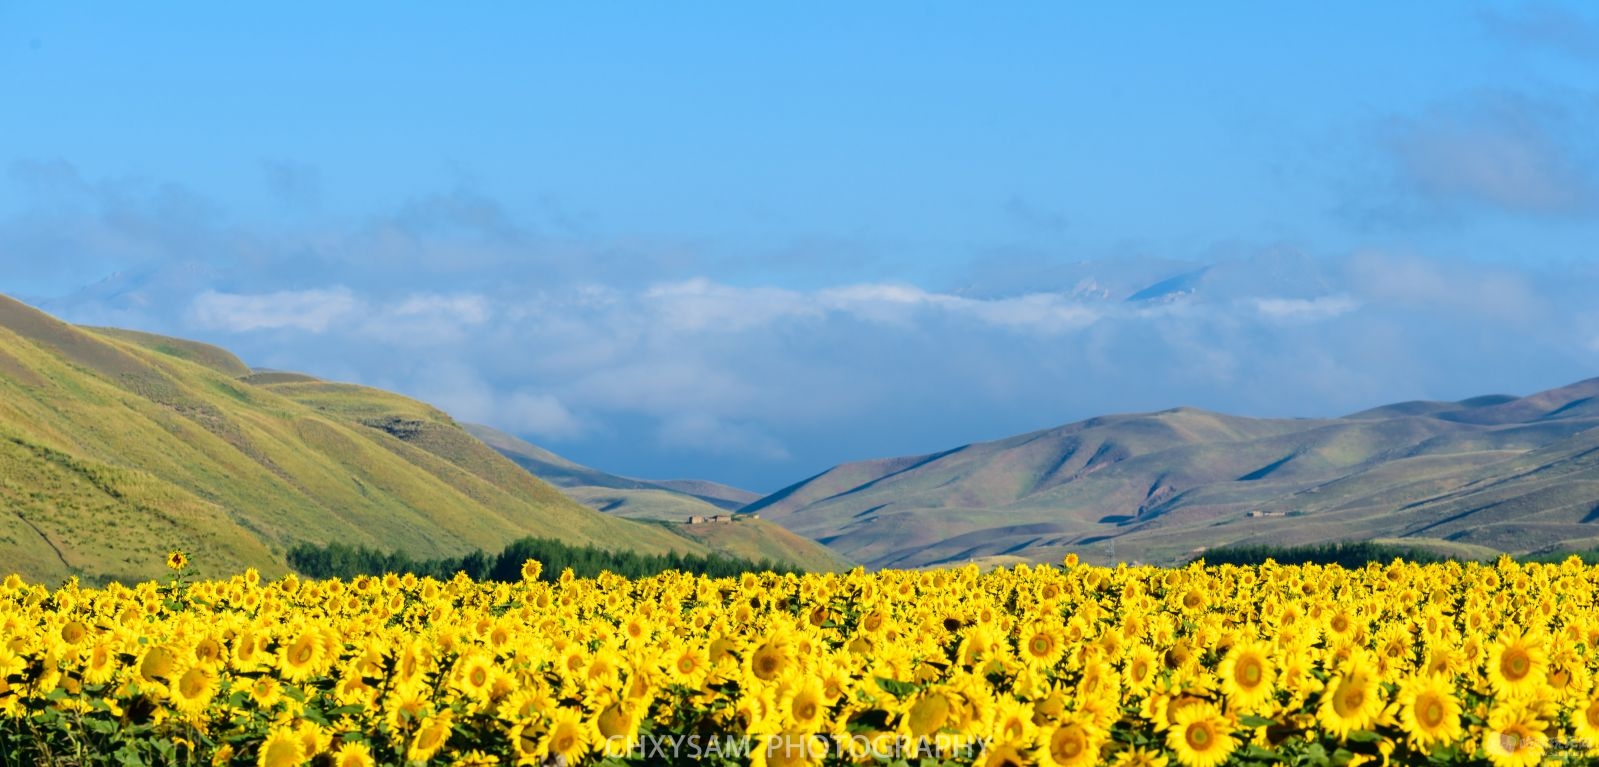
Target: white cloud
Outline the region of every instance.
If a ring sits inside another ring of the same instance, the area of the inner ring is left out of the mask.
[[[812,313],[815,308],[799,292],[769,287],[745,288],[711,282],[703,277],[690,280],[653,285],[644,291],[642,297],[653,315],[653,320],[671,329],[694,332],[707,331],[738,331],[766,325],[781,318]]]
[[[1262,316],[1274,320],[1297,321],[1314,321],[1331,319],[1355,310],[1361,306],[1359,302],[1350,296],[1340,294],[1307,299],[1299,298],[1264,297],[1250,299],[1248,303]]]
[[[237,332],[246,332],[258,330],[294,329],[322,334],[335,324],[357,315],[362,309],[362,304],[349,289],[342,287],[297,291],[284,291],[262,294],[233,294],[208,290],[195,297],[191,306],[191,317],[202,328]]]
[[[488,320],[490,315],[489,301],[481,295],[463,294],[448,295],[434,294],[417,294],[408,297],[401,301],[390,310],[393,315],[399,317],[420,317],[430,319],[447,319],[464,324],[480,324]]]
[[[1502,267],[1472,264],[1464,261],[1445,262],[1416,255],[1371,250],[1358,253],[1347,262],[1351,290],[1369,303],[1485,317],[1521,324],[1529,323],[1547,316],[1549,302],[1524,274]]]
[[[584,431],[583,423],[556,397],[549,394],[516,390],[496,404],[492,417],[501,428],[517,433],[532,435],[547,439],[560,440],[570,439],[581,435]]]

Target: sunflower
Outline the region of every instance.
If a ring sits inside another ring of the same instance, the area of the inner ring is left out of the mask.
[[[1027,767],[1032,763],[1013,745],[1002,745],[1000,746],[985,747],[982,753],[981,767]]]
[[[1488,680],[1496,695],[1516,698],[1527,697],[1545,683],[1548,660],[1540,638],[1526,635],[1511,628],[1500,635],[1489,651],[1486,666]]]
[[[706,652],[695,645],[687,644],[667,654],[666,670],[669,677],[674,683],[689,687],[698,687],[705,678],[710,666],[710,661]]]
[[[261,676],[250,682],[246,688],[250,699],[261,709],[269,709],[276,705],[282,697],[282,686],[274,677],[266,676]]]
[[[492,661],[485,653],[473,653],[462,659],[456,665],[451,687],[458,692],[480,703],[487,701],[491,693],[496,674]]]
[[[427,761],[444,748],[451,736],[453,723],[450,714],[446,712],[428,717],[423,720],[409,743],[406,754],[407,760]]]
[[[278,656],[278,666],[281,676],[287,681],[299,683],[315,675],[322,661],[323,653],[321,638],[316,631],[307,629],[294,634],[293,638],[281,646]]]
[[[1273,687],[1274,670],[1271,660],[1271,651],[1267,645],[1255,641],[1234,645],[1218,667],[1223,692],[1227,695],[1231,710],[1251,712],[1270,699]]]
[[[1461,719],[1462,710],[1448,678],[1440,675],[1429,675],[1410,679],[1402,686],[1399,701],[1402,705],[1401,724],[1415,747],[1424,753],[1430,753],[1434,745],[1449,745],[1462,736]]]
[[[527,720],[518,723],[510,729],[509,736],[510,750],[509,754],[517,765],[535,765],[541,763],[546,756],[545,730],[535,722]]]
[[[801,732],[818,732],[822,729],[827,712],[828,706],[823,689],[822,680],[812,675],[790,685],[778,699],[778,711],[785,729]]]
[[[84,682],[91,685],[100,685],[109,682],[115,675],[118,669],[118,661],[116,649],[108,642],[98,642],[88,654],[82,673]],[[4,663],[0,660],[0,676],[5,676]],[[4,648],[0,648],[0,653],[6,652]]]
[[[1053,668],[1067,652],[1067,644],[1059,627],[1040,622],[1027,627],[1018,633],[1017,655],[1028,668],[1036,670]]]
[[[153,645],[146,651],[139,664],[139,674],[145,681],[154,681],[170,679],[176,667],[176,656],[171,649],[163,645]]]
[[[1197,702],[1181,707],[1174,715],[1173,726],[1168,730],[1166,738],[1167,746],[1176,756],[1179,762],[1187,767],[1215,767],[1225,762],[1237,745],[1231,735],[1231,727],[1212,703]]]
[[[68,622],[60,628],[59,635],[61,641],[68,645],[76,645],[83,641],[89,634],[89,630],[86,624],[79,620],[74,620]]]
[[[573,764],[590,750],[590,733],[581,720],[581,712],[568,708],[561,708],[552,713],[541,750],[544,754],[563,758],[567,764]]]
[[[1483,749],[1495,767],[1529,767],[1540,763],[1549,744],[1545,734],[1546,724],[1524,706],[1510,705],[1490,712],[1487,732],[1483,734]]]
[[[527,559],[520,568],[520,574],[523,580],[530,583],[539,580],[543,570],[543,564],[535,559]]]
[[[1383,708],[1383,699],[1378,678],[1364,653],[1356,652],[1345,662],[1343,671],[1331,680],[1323,690],[1317,712],[1318,720],[1325,729],[1340,739],[1347,738],[1352,731],[1368,729],[1374,725]]]
[[[1097,764],[1100,748],[1104,741],[1102,734],[1091,725],[1085,722],[1066,720],[1047,731],[1036,754],[1038,763],[1047,767],[1081,767]]]
[[[333,767],[375,767],[375,761],[370,748],[366,743],[355,740],[346,740],[333,754]]]
[[[274,729],[267,737],[259,749],[256,767],[298,767],[307,759],[303,751],[301,741],[292,729]]]
[[[930,737],[944,728],[951,718],[953,706],[948,696],[938,690],[927,690],[917,696],[914,701],[905,711],[901,719],[900,728],[901,734],[913,739]]]
[[[1169,761],[1166,756],[1156,751],[1136,747],[1126,749],[1118,753],[1110,763],[1111,767],[1167,767]]]
[[[1153,684],[1159,661],[1153,650],[1143,644],[1132,646],[1126,653],[1122,673],[1123,680],[1128,690],[1137,695],[1141,695],[1149,690]]]
[[[602,751],[606,756],[623,757],[630,753],[638,744],[641,719],[634,704],[624,700],[616,700],[600,709],[593,721],[593,729],[594,741],[600,744]]]
[[[295,728],[295,735],[301,742],[302,752],[309,758],[314,758],[331,748],[333,738],[329,732],[313,721],[303,721]]]
[[[169,695],[173,708],[190,717],[196,717],[208,707],[217,690],[217,675],[206,666],[197,664],[187,670],[169,685]]]
[[[173,550],[166,556],[166,566],[177,573],[183,570],[189,565],[189,558],[186,553],[180,550]]]
[[[748,664],[748,674],[764,682],[773,682],[787,670],[791,662],[784,644],[776,640],[769,640],[759,646],[750,654]]]
[[[1580,702],[1577,708],[1570,714],[1574,733],[1578,740],[1587,744],[1589,753],[1599,752],[1599,682],[1595,682],[1586,699]]]

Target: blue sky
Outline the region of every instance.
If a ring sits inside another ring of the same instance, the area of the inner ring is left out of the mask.
[[[844,460],[935,450],[1109,412],[1193,405],[1255,415],[1332,415],[1398,399],[1535,391],[1599,374],[1599,21],[1585,3],[1338,4],[1319,8],[1222,3],[1127,7],[944,4],[502,4],[443,9],[370,4],[71,8],[52,3],[0,5],[0,288],[75,321],[120,324],[223,343],[252,362],[399,389],[608,470],[642,476],[699,476],[769,491]]]

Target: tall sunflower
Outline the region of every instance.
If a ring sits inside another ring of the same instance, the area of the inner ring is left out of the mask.
[[[1430,753],[1434,746],[1451,744],[1462,736],[1461,719],[1462,709],[1448,677],[1440,675],[1428,675],[1409,679],[1402,685],[1399,701],[1402,707],[1401,724],[1414,746],[1424,753]]]
[[[1536,713],[1521,705],[1513,704],[1493,709],[1490,713],[1487,731],[1483,734],[1483,750],[1495,767],[1531,767],[1542,762],[1549,743],[1546,733],[1547,724],[1539,719]]]
[[[1363,652],[1355,652],[1345,661],[1341,672],[1330,681],[1323,691],[1317,712],[1318,720],[1324,728],[1341,739],[1347,738],[1352,731],[1372,728],[1383,708],[1383,695],[1375,667]]]
[[[1494,642],[1489,651],[1486,666],[1488,681],[1497,696],[1523,698],[1529,696],[1545,683],[1548,660],[1541,638],[1510,629],[1501,634]]]
[[[1168,730],[1166,738],[1167,745],[1184,767],[1216,767],[1226,761],[1238,744],[1231,736],[1231,726],[1214,705],[1207,702],[1197,702],[1182,707],[1175,713],[1173,726]]]
[[[1044,767],[1083,767],[1099,763],[1099,751],[1104,742],[1103,734],[1087,722],[1067,719],[1046,732],[1042,739],[1042,744],[1036,753],[1038,764]]]
[[[1218,667],[1223,692],[1227,695],[1230,705],[1229,710],[1252,712],[1271,697],[1275,673],[1271,659],[1270,647],[1260,642],[1245,642],[1233,646]]]

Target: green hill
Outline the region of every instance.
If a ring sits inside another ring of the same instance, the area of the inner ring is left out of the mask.
[[[418,558],[458,555],[474,549],[497,550],[512,540],[531,535],[647,552],[707,553],[707,546],[661,527],[605,515],[573,502],[472,437],[444,414],[424,404],[378,390],[289,376],[252,374],[235,356],[211,346],[135,332],[74,327],[8,298],[0,297],[0,564],[33,579],[49,581],[75,574],[90,578],[143,578],[159,574],[165,551],[182,547],[205,574],[256,566],[267,572],[283,571],[283,553],[292,543],[342,543],[406,552]]]
[[[1075,550],[1091,560],[1122,559],[1178,562],[1205,548],[1234,543],[1287,545],[1346,539],[1399,538],[1519,553],[1555,547],[1590,545],[1599,534],[1599,378],[1525,397],[1487,396],[1454,403],[1413,401],[1334,419],[1251,419],[1182,408],[1157,413],[1110,416],[936,454],[844,464],[744,507],[867,565],[908,567],[1016,556],[1047,562]]]

